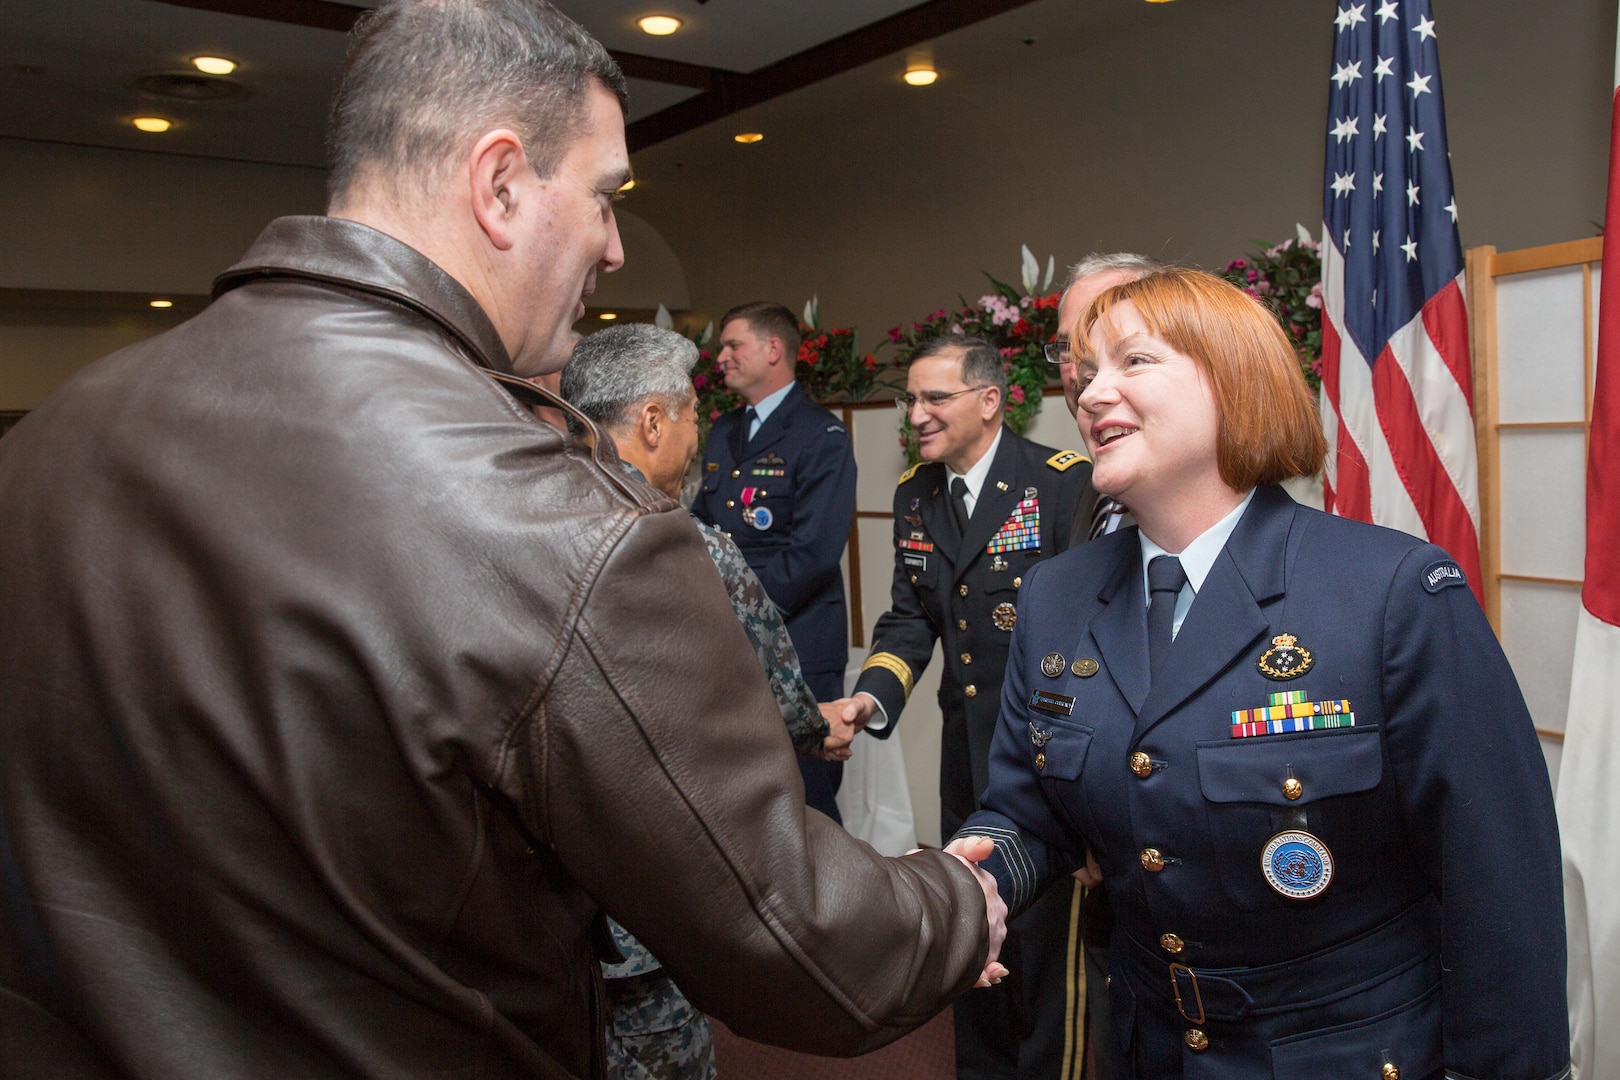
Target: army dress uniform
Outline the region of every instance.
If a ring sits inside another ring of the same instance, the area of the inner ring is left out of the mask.
[[[700,487],[691,509],[695,517],[729,535],[782,614],[809,688],[820,702],[844,697],[844,672],[848,662],[848,616],[840,562],[854,521],[856,468],[850,436],[840,420],[794,385],[749,440],[744,409],[725,414],[715,422],[707,441]],[[797,759],[805,782],[807,804],[840,821],[834,797],[843,766],[802,755]]]
[[[984,807],[960,832],[994,838],[998,850],[986,863],[1013,912],[1079,864],[1087,847],[1098,857],[1117,919],[1109,953],[1114,1034],[1134,1077],[1299,1078],[1550,1080],[1569,1075],[1563,898],[1558,836],[1545,762],[1513,674],[1461,571],[1443,550],[1411,536],[1298,507],[1279,487],[1258,487],[1196,594],[1157,671],[1149,671],[1142,551],[1136,528],[1124,529],[1039,566],[1027,576],[1007,673]]]
[[[943,719],[940,789],[943,834],[949,836],[974,810],[988,777],[988,760],[1010,639],[1019,615],[1017,592],[1033,565],[1070,546],[1077,518],[1088,522],[1095,499],[1089,459],[1072,451],[1057,452],[1003,429],[964,536],[957,532],[943,463],[921,464],[902,475],[894,496],[895,562],[890,608],[874,625],[871,652],[855,687],[879,701],[890,722],[870,735],[889,738],[916,680],[930,660],[936,639],[942,643],[945,665],[938,697]],[[971,992],[956,1003],[958,1077],[1078,1077],[1083,1040],[1077,1024],[1084,991],[1069,958],[1078,955],[1076,888],[1052,889],[1038,907],[1012,923],[1003,956],[1013,975],[996,988]]]

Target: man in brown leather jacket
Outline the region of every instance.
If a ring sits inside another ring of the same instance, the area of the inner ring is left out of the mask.
[[[589,1077],[600,1073],[604,910],[649,946],[699,1006],[748,1036],[821,1053],[856,1054],[900,1035],[996,968],[1000,904],[961,861],[935,851],[887,861],[803,805],[797,768],[774,701],[692,525],[678,505],[625,475],[602,437],[591,454],[533,416],[501,381],[557,368],[594,277],[622,261],[611,199],[627,177],[621,75],[600,45],[539,0],[445,0],[387,6],[358,27],[334,106],[331,216],[273,221],[197,319],[90,366],[4,437],[0,463],[0,1077]]]

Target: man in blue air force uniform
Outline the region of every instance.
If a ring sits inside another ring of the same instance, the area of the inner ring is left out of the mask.
[[[856,723],[878,738],[888,737],[937,640],[942,641],[945,667],[938,700],[944,717],[940,786],[943,835],[950,836],[975,809],[987,780],[987,765],[1011,634],[1018,617],[1016,592],[1035,563],[1069,546],[1077,521],[1088,521],[1095,500],[1089,459],[1072,451],[1057,452],[1019,437],[1002,424],[1007,386],[1003,361],[994,347],[976,338],[947,336],[929,344],[911,362],[903,405],[909,407],[925,462],[902,475],[895,496],[895,563],[891,609],[879,618],[852,703]],[[1079,1077],[1081,1058],[1078,904],[1073,881],[1054,888],[1010,929],[1001,957],[1013,974],[998,987],[968,994],[955,1005],[958,1076],[964,1079]]]
[[[730,310],[721,321],[718,365],[729,388],[743,397],[747,407],[718,418],[708,437],[700,489],[692,508],[695,517],[729,534],[783,615],[809,687],[820,702],[842,698],[844,671],[848,662],[848,619],[840,561],[853,524],[857,473],[850,437],[839,419],[811,399],[793,380],[800,339],[796,318],[782,305],[755,301]],[[842,771],[842,764],[802,755],[798,759],[809,805],[841,821],[834,799]]]

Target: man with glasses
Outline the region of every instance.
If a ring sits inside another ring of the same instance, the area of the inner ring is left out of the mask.
[[[938,699],[944,718],[940,784],[942,835],[950,837],[974,810],[987,781],[988,759],[1021,584],[1030,567],[1070,546],[1076,514],[1087,515],[1096,500],[1089,459],[1073,451],[1058,452],[1020,437],[1002,423],[1008,383],[998,349],[980,339],[951,334],[924,345],[910,363],[906,393],[896,400],[916,429],[923,462],[901,475],[894,502],[895,560],[891,608],[875,624],[872,649],[851,698],[842,703],[845,717],[880,739],[888,737],[936,642],[942,641],[945,667]],[[1078,948],[1078,909],[1073,886],[1053,889],[1011,925],[1001,957],[1012,973],[999,987],[960,999],[955,1007],[958,1078],[1078,1078],[1082,1055],[1080,975],[1068,963]]]

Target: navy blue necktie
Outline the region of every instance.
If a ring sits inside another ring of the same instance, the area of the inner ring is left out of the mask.
[[[1147,621],[1150,667],[1150,680],[1158,678],[1173,640],[1174,612],[1178,595],[1188,579],[1177,557],[1165,555],[1150,560],[1147,570],[1150,599]]]
[[[744,441],[745,444],[750,441],[755,433],[754,426],[757,420],[757,412],[753,406],[748,406],[745,410]]]
[[[960,537],[965,537],[970,515],[966,506],[967,487],[963,478],[959,477],[952,481],[950,488],[951,494],[951,506]]]

